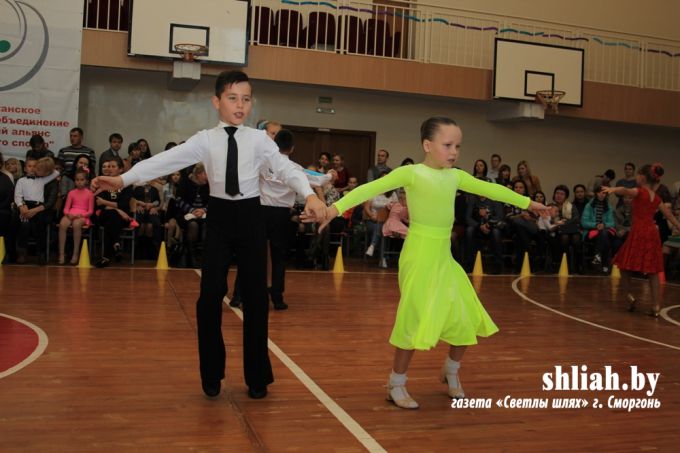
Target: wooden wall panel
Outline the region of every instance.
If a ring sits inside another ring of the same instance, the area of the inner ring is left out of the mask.
[[[262,46],[251,46],[249,50],[249,65],[244,68],[253,79],[269,80],[302,84],[331,86],[484,101],[491,99],[491,71],[487,70],[371,57]],[[664,91],[592,82],[586,82],[584,86],[584,108],[562,107],[559,115],[580,118],[672,127],[680,127],[680,92]],[[171,72],[172,68],[171,62],[127,57],[127,33],[90,30],[83,30],[82,65]],[[215,75],[229,67],[203,64],[202,74]]]

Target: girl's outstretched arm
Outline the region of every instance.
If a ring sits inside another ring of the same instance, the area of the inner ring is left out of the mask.
[[[608,195],[611,193],[621,196],[629,196],[635,198],[638,194],[638,189],[636,188],[629,189],[621,186],[617,187],[612,187],[604,186],[600,189]]]

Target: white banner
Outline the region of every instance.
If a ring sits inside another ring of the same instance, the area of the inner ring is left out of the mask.
[[[0,0],[0,151],[6,156],[25,157],[30,137],[35,134],[42,135],[49,147],[56,155],[60,147],[68,146],[69,129],[77,126],[81,54],[83,0]]]

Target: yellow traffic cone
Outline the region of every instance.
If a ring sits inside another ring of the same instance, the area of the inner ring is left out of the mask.
[[[471,276],[482,276],[484,275],[482,263],[481,253],[482,252],[478,251],[476,257],[475,262]]]
[[[335,273],[344,273],[344,267],[342,253],[342,247],[338,246],[335,260],[332,272]]]
[[[563,253],[563,254],[560,267],[558,274],[559,277],[568,277],[569,275],[568,263],[566,253]]]
[[[89,256],[89,251],[88,244],[86,239],[84,239],[82,244],[78,263],[78,267],[81,268],[91,268],[91,266]]]
[[[3,260],[4,262],[5,254],[6,254],[5,249],[4,237],[2,236],[0,236],[0,265],[1,267]]]
[[[156,266],[156,269],[161,270],[168,270],[169,268],[167,257],[166,248],[165,242],[163,241],[160,246],[160,248]]]
[[[621,277],[620,271],[618,267],[619,266],[614,265],[613,264],[612,269],[610,276],[613,279],[620,279]]]
[[[531,272],[530,263],[528,252],[525,252],[522,266],[520,274],[520,277],[526,277],[531,276]]]

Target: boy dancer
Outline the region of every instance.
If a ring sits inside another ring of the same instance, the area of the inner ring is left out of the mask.
[[[267,347],[268,305],[266,289],[266,247],[264,223],[259,198],[259,174],[262,169],[269,167],[279,179],[304,196],[307,202],[306,211],[323,217],[326,207],[313,193],[303,172],[282,156],[275,144],[265,133],[242,125],[252,109],[252,89],[247,75],[241,71],[222,72],[217,79],[212,103],[220,118],[219,125],[211,129],[200,131],[183,144],[139,163],[121,177],[98,177],[93,182],[94,188],[117,188],[169,174],[198,162],[204,162],[207,171],[211,194],[200,294],[197,304],[197,315],[200,368],[203,390],[206,395],[213,397],[219,394],[225,366],[226,352],[221,330],[222,302],[226,292],[226,277],[231,258],[235,254],[241,273],[244,304],[244,371],[249,397],[257,399],[267,396],[267,386],[274,381]]]

